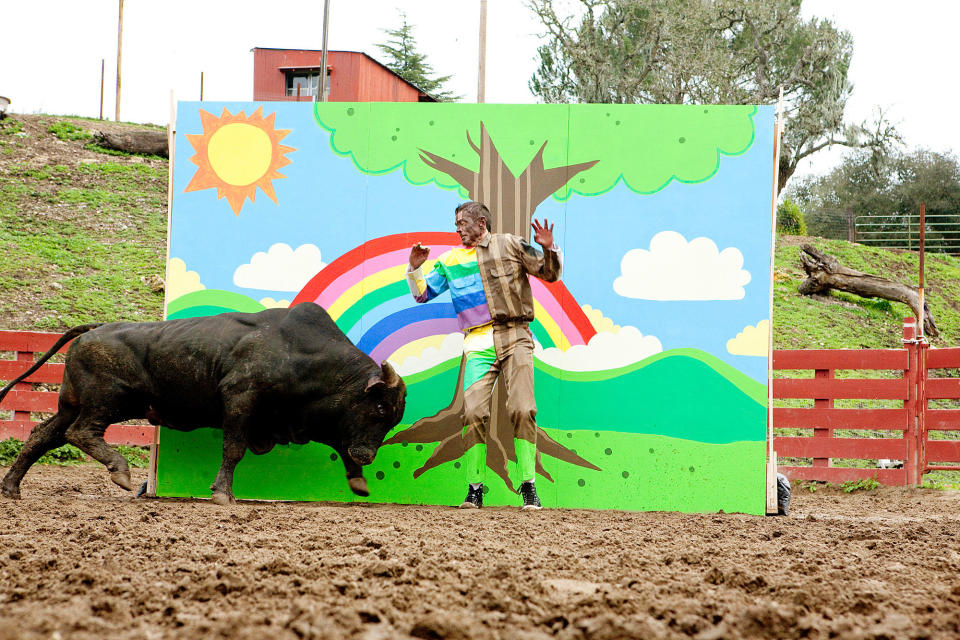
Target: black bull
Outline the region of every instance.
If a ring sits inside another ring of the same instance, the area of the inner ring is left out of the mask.
[[[203,427],[223,429],[223,456],[219,472],[211,488],[213,500],[219,504],[233,503],[233,471],[248,449],[261,455],[278,444],[318,442],[332,446],[343,460],[350,489],[358,495],[369,495],[361,467],[372,462],[385,436],[403,417],[406,385],[386,361],[380,366],[355,347],[319,305],[304,303],[289,309],[271,309],[252,314],[240,313],[148,323],[88,324],[71,329],[28,371],[0,391],[0,401],[14,385],[31,374],[69,340],[76,338],[68,349],[56,414],[36,426],[0,486],[3,496],[19,499],[21,481],[30,466],[46,452],[69,442],[108,467],[112,481],[127,490],[133,489],[126,460],[102,439],[110,423],[141,418],[184,432]]]

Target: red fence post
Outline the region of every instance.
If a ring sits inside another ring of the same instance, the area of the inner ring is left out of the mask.
[[[834,399],[814,399],[814,409],[829,409],[834,408]],[[818,428],[814,427],[814,438],[826,438],[828,439],[833,437],[833,428]],[[820,379],[834,379],[834,370],[817,369],[815,372],[815,378]],[[831,467],[831,458],[813,458],[812,467]]]
[[[904,373],[908,385],[909,397],[904,403],[904,407],[907,411],[907,422],[906,429],[903,434],[906,450],[906,458],[904,462],[905,480],[905,485],[919,485],[921,476],[919,453],[920,422],[925,402],[922,395],[922,379],[926,376],[921,367],[920,348],[917,340],[916,323],[915,318],[905,318],[903,322],[903,344],[908,353],[908,368]]]
[[[13,410],[13,421],[25,421],[29,422],[31,419],[30,411]],[[16,351],[16,360],[21,362],[25,361],[34,362],[34,352],[28,352]],[[33,388],[33,384],[28,382],[21,382],[14,385],[12,391],[31,391]]]
[[[926,420],[929,401],[927,397],[926,382],[928,376],[927,361],[927,356],[930,345],[924,338],[917,343],[918,369],[918,391],[917,395],[919,402],[917,421],[916,439],[917,463],[913,484],[920,486],[923,481],[923,476],[927,471],[926,444],[928,436]]]

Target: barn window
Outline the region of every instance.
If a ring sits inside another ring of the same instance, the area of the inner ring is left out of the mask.
[[[297,96],[298,86],[301,97],[316,97],[317,95],[319,76],[319,70],[299,70],[286,73],[286,95],[292,97]],[[330,75],[328,71],[327,78],[327,87],[328,95],[330,88]]]

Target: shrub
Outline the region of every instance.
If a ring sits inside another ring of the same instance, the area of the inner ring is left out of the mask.
[[[852,493],[858,491],[871,491],[876,489],[882,485],[874,478],[863,478],[855,481],[847,481],[842,484],[843,490],[848,493]]]
[[[89,461],[88,457],[80,450],[72,445],[68,444],[45,453],[37,462],[37,464],[72,465],[79,464]],[[119,445],[114,448],[126,459],[130,467],[137,468],[144,468],[148,466],[149,460],[149,448],[134,446]],[[23,446],[23,442],[12,438],[0,441],[0,466],[10,466],[19,454]]]
[[[797,235],[806,235],[807,230],[803,212],[797,204],[790,198],[786,198],[777,208],[777,232],[786,234]]]
[[[92,134],[79,126],[68,122],[60,122],[53,124],[47,130],[61,140],[66,141],[81,140],[91,138]]]

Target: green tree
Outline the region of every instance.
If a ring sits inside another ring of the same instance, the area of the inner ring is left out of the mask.
[[[848,239],[850,221],[863,216],[891,215],[898,211],[896,190],[895,159],[892,154],[877,154],[861,149],[848,154],[840,164],[825,175],[809,177],[797,184],[793,184],[786,190],[785,197],[795,200],[805,213],[805,220],[809,233],[815,236]],[[884,229],[878,228],[873,231],[880,231]]]
[[[853,47],[850,35],[823,18],[804,21],[800,16],[801,0],[580,0],[583,14],[576,18],[558,14],[553,0],[527,0],[545,27],[545,42],[539,49],[540,65],[530,80],[530,90],[546,102],[717,104],[768,104],[777,102],[783,89],[786,125],[780,153],[779,184],[781,191],[803,159],[830,145],[884,148],[899,138],[881,112],[875,122],[852,125],[844,122],[844,109],[853,87],[847,78]]]
[[[919,148],[911,153],[900,156],[896,164],[898,207],[902,213],[918,213],[921,203],[925,204],[927,213],[934,215],[960,215],[960,165],[956,156],[950,153],[941,153]]]
[[[386,42],[375,45],[389,58],[385,65],[408,82],[439,101],[449,102],[458,100],[462,97],[444,89],[444,85],[451,79],[451,75],[434,77],[435,72],[426,59],[426,55],[417,51],[412,26],[408,22],[405,14],[400,11],[401,25],[398,29],[386,29],[382,30],[390,37]]]
[[[776,229],[778,233],[797,235],[806,235],[807,231],[804,214],[800,207],[791,198],[785,198],[777,207]]]
[[[921,149],[913,151],[879,154],[864,150],[853,151],[833,170],[822,176],[811,177],[787,190],[787,196],[795,199],[806,213],[806,221],[810,233],[827,237],[846,237],[847,215],[860,223],[858,241],[871,244],[885,244],[880,238],[895,233],[904,236],[909,231],[917,241],[916,217],[923,202],[929,215],[927,233],[930,250],[960,244],[960,164],[954,155]]]

